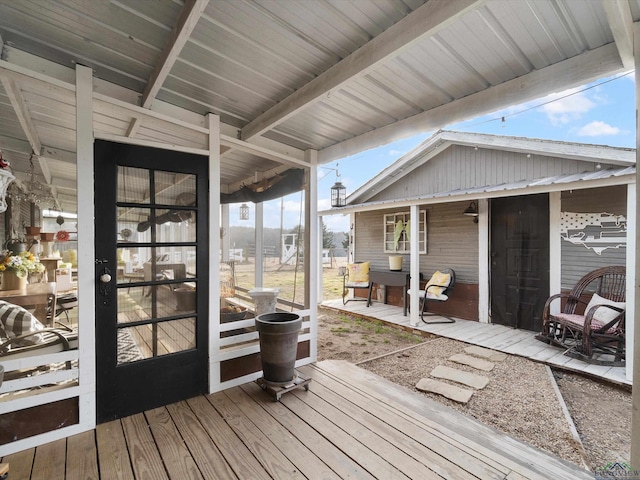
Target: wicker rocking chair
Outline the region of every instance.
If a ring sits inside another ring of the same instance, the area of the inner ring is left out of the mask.
[[[538,340],[566,349],[564,354],[594,364],[621,366],[625,364],[625,315],[626,269],[622,266],[609,266],[597,269],[582,277],[569,294],[559,294],[551,296],[546,302],[543,312],[543,323],[542,332],[535,336]],[[554,314],[550,313],[551,304],[556,300],[564,302],[561,313]],[[591,299],[588,303],[581,299],[583,295],[593,292]],[[576,313],[579,305],[585,305],[583,314]]]

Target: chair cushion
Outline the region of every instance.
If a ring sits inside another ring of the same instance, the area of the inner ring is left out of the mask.
[[[348,281],[346,285],[348,287],[369,287],[369,278],[370,262],[363,262],[361,263],[355,263],[347,265],[348,273]]]
[[[0,336],[7,340],[24,334],[37,332],[45,329],[44,325],[33,315],[23,307],[0,300]],[[25,338],[17,346],[27,346],[42,343],[44,340],[42,333]]]
[[[558,313],[552,317],[557,320],[561,325],[572,327],[577,327],[581,330],[583,328],[586,316],[576,314],[572,314]],[[600,322],[594,318],[592,318],[591,329],[593,330],[597,330],[603,327],[606,324]],[[606,333],[612,333],[616,331],[616,328],[609,328]]]
[[[595,292],[585,310],[585,316],[589,310],[596,305],[610,305],[625,310],[626,306],[626,302],[615,302],[600,296]],[[604,308],[598,308],[593,315],[593,319],[604,325],[615,319],[615,317],[619,315],[618,311],[606,307]]]
[[[444,291],[449,285],[451,281],[451,275],[447,273],[443,273],[439,271],[436,271],[431,278],[427,283],[425,288],[427,292],[427,297],[429,298],[440,299]],[[444,299],[446,301],[446,295]]]
[[[430,291],[441,287],[432,287],[427,293],[427,299],[434,300],[442,301],[446,301],[449,297],[446,295],[441,293],[437,295]]]
[[[448,296],[444,294],[436,295],[428,291],[427,295],[427,299],[429,300],[433,300],[446,301],[448,298]],[[419,299],[423,299],[425,296],[425,291],[421,289],[418,293]],[[407,295],[412,295],[412,294],[411,290],[407,290]],[[431,291],[432,290],[435,290],[436,287],[432,287]]]

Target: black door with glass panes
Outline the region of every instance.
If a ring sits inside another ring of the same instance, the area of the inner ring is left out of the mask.
[[[97,140],[95,144],[95,199],[96,347],[97,419],[99,423],[129,415],[198,395],[207,390],[208,338],[207,314],[208,270],[208,158],[197,155]]]

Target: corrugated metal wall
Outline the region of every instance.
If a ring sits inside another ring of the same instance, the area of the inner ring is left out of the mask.
[[[561,244],[562,272],[561,285],[563,289],[571,289],[579,279],[587,273],[597,268],[610,265],[626,265],[626,247],[614,248],[608,248],[598,255],[594,250],[563,240]],[[616,186],[607,188],[566,191],[561,194],[561,212],[590,213],[606,213],[627,216],[627,186]]]
[[[440,154],[373,197],[372,201],[408,198],[420,195],[450,191],[481,186],[496,185],[530,179],[536,179],[559,175],[595,171],[595,163],[579,161],[536,155],[527,158],[526,154],[496,150],[453,145]],[[603,163],[602,168],[608,168]]]
[[[428,279],[435,270],[447,267],[456,271],[457,282],[478,284],[478,224],[473,223],[471,217],[461,215],[469,202],[455,202],[457,203],[431,205],[423,208],[427,210],[427,254],[420,255],[420,270]],[[383,219],[385,214],[406,211],[395,209],[356,213],[355,261],[370,261],[373,269],[389,269],[388,254],[383,253]],[[409,255],[404,255],[403,269],[409,271]]]

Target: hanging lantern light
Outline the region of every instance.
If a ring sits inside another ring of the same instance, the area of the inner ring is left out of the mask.
[[[240,220],[249,220],[249,207],[247,204],[243,203],[240,207],[239,212],[239,216]]]
[[[338,179],[335,183],[331,188],[331,207],[342,207],[346,205],[346,189],[342,183]]]

